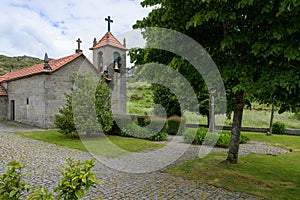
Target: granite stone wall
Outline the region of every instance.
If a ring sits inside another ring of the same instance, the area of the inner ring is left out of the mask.
[[[45,90],[44,86],[46,77],[48,75],[42,74],[32,76],[12,81],[9,82],[7,86],[8,97],[8,119],[27,124],[40,127],[44,127],[45,121]],[[14,104],[14,109],[13,111],[12,104]],[[13,114],[15,117],[15,119],[12,119]]]
[[[71,81],[75,73],[84,71],[88,71],[98,76],[98,72],[90,62],[86,60],[84,56],[81,56],[76,59],[55,72],[48,74],[50,73],[39,74],[8,82],[8,111],[7,115],[10,120],[13,112],[15,112],[15,121],[35,126],[46,129],[54,128],[54,121],[55,115],[59,113],[59,108],[62,108],[66,104],[65,93],[69,93],[71,88],[73,85]],[[12,101],[14,101],[15,107],[14,111],[11,108]]]
[[[7,120],[8,102],[8,100],[6,96],[0,96],[0,120]]]
[[[54,123],[55,115],[59,113],[59,109],[63,107],[66,103],[65,94],[70,93],[73,86],[72,80],[75,73],[88,73],[93,74],[97,77],[99,77],[99,72],[95,69],[93,65],[83,57],[79,57],[79,58],[73,61],[67,65],[55,72],[48,76],[45,81],[45,103],[46,107],[45,114],[46,122],[44,128],[54,128]]]

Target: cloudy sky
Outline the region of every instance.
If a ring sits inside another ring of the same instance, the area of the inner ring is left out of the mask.
[[[57,58],[69,55],[74,53],[77,46],[76,40],[79,38],[83,41],[82,48],[85,54],[89,57],[90,51],[87,49],[92,46],[93,38],[96,37],[98,41],[107,31],[107,23],[104,19],[110,15],[114,22],[111,26],[112,33],[116,36],[128,31],[132,30],[132,26],[137,19],[141,19],[146,16],[150,12],[150,8],[142,8],[140,5],[141,0],[50,0],[0,0],[0,6],[1,10],[0,15],[0,54],[12,56],[27,55],[43,58],[45,51],[52,58]]]

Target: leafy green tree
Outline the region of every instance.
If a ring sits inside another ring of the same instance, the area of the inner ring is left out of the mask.
[[[78,136],[77,134],[73,116],[72,107],[72,96],[69,94],[65,94],[66,101],[66,105],[58,111],[61,114],[55,115],[55,122],[54,120],[55,127],[59,129],[58,132],[59,132],[67,136]]]
[[[242,122],[243,110],[245,103],[255,100],[261,103],[272,103],[275,96],[276,104],[283,111],[288,110],[294,110],[299,107],[300,89],[299,79],[300,75],[299,65],[300,57],[300,22],[300,0],[292,0],[273,1],[265,0],[261,1],[245,0],[199,0],[144,0],[141,5],[154,7],[147,17],[136,22],[133,28],[160,27],[176,30],[189,36],[201,44],[209,53],[215,62],[222,76],[226,89],[229,105],[228,110],[234,110],[233,124],[229,152],[225,163],[237,163],[239,146],[240,130]],[[164,61],[172,60],[171,55],[160,54],[154,50],[140,50],[139,56],[132,58],[138,60],[137,63],[153,61],[152,58],[159,58]],[[199,79],[196,79],[192,85],[197,85]],[[145,38],[148,34],[144,33]]]
[[[107,84],[102,77],[99,82],[95,82],[94,78],[88,74],[77,74],[74,79],[74,86],[71,90],[71,93],[66,95],[67,102],[64,108],[60,109],[60,114],[55,116],[55,123],[56,127],[60,129],[59,132],[64,133],[62,134],[73,136],[73,135],[78,136],[78,134],[85,134],[89,136],[97,134],[106,133],[111,129],[113,122],[113,115],[111,109],[111,91]]]

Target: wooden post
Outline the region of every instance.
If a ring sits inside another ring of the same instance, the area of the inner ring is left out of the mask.
[[[214,133],[215,127],[215,110],[214,103],[215,105],[214,100],[214,95],[216,91],[217,90],[211,89],[209,91],[209,101],[210,99],[209,104],[209,133]]]
[[[271,117],[270,122],[269,131],[267,135],[272,135],[272,129],[274,116],[274,112],[275,108],[274,110],[274,104],[272,104]]]

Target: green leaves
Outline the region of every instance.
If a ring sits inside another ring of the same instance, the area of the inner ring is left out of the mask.
[[[54,190],[55,192],[59,192],[58,197],[59,199],[72,200],[80,199],[89,188],[97,183],[101,182],[100,181],[96,179],[95,175],[91,170],[95,165],[94,160],[87,160],[83,162],[80,161],[74,162],[73,159],[68,159],[67,162],[62,170],[61,169],[63,177],[58,185]]]
[[[25,184],[22,179],[23,174],[21,172],[23,166],[19,163],[15,161],[11,161],[6,165],[12,167],[6,171],[6,173],[0,175],[0,199],[11,200],[17,200],[21,198],[22,197],[22,193],[29,190],[29,185]]]
[[[84,134],[89,135],[102,134],[107,132],[111,129],[113,122],[113,115],[111,109],[111,91],[104,79],[102,77],[97,83],[91,74],[77,74],[74,79],[75,87],[72,89],[70,94],[66,94],[66,98],[67,102],[64,108],[59,110],[60,114],[55,116],[55,126],[59,129],[59,132],[68,136],[78,136],[78,134]]]
[[[63,177],[58,185],[54,190],[54,192],[48,192],[47,188],[42,188],[38,185],[38,189],[33,191],[30,195],[27,196],[26,200],[54,200],[53,196],[55,192],[59,192],[55,199],[74,200],[79,199],[84,196],[84,193],[89,190],[90,187],[100,182],[100,180],[97,180],[94,173],[92,169],[95,165],[95,160],[87,160],[83,162],[79,161],[75,162],[70,157],[64,167],[61,170]],[[22,181],[22,177],[21,170],[23,166],[19,162],[13,161],[6,164],[11,167],[5,174],[0,174],[0,199],[7,200],[17,200],[21,199],[24,191],[29,191],[30,187]]]

